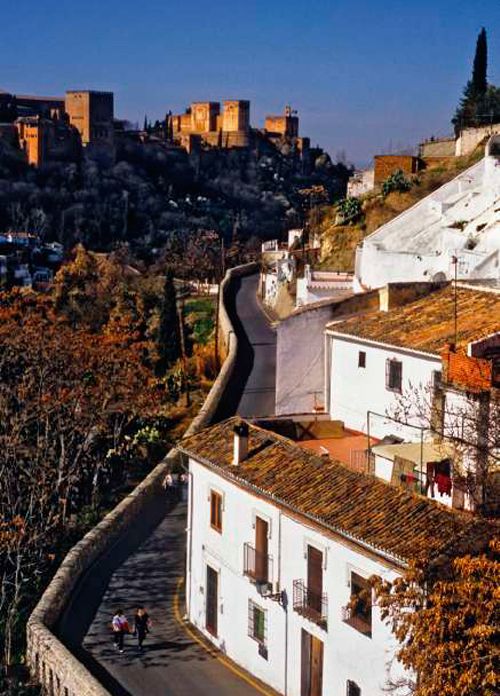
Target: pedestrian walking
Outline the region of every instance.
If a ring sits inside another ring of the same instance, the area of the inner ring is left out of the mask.
[[[122,609],[118,609],[113,617],[112,622],[112,626],[114,641],[115,648],[119,650],[120,654],[124,652],[124,638],[125,634],[130,632],[128,621],[124,614]]]
[[[139,607],[136,611],[134,618],[134,634],[137,638],[137,641],[140,652],[143,650],[143,643],[147,634],[150,632],[151,625],[151,621],[147,612],[144,607]]]

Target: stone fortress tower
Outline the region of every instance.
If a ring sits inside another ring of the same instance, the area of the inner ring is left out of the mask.
[[[246,100],[225,100],[223,104],[223,110],[221,114],[220,102],[208,101],[204,102],[198,101],[194,102],[187,108],[185,113],[168,116],[168,130],[173,141],[191,151],[202,144],[217,147],[227,148],[248,147],[250,143],[250,102]]]
[[[100,145],[112,147],[114,143],[114,96],[112,92],[105,92],[88,90],[66,91],[65,102],[65,110],[68,115],[70,124],[75,126],[79,131],[83,145]]]

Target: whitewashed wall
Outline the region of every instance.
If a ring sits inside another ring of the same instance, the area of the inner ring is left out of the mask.
[[[411,386],[425,388],[431,383],[433,371],[441,370],[441,362],[438,356],[418,354],[401,349],[374,345],[360,339],[327,335],[329,363],[327,389],[329,390],[328,399],[330,417],[334,420],[343,420],[346,427],[363,432],[367,432],[367,412],[372,411],[383,415],[392,414],[398,403],[399,395],[386,389],[386,360],[393,358],[402,361],[402,397],[410,394]],[[370,417],[370,435],[380,438],[390,434],[395,434],[411,441],[417,441],[420,437],[420,431],[410,428],[404,428],[396,423],[380,417]],[[358,351],[366,352],[366,368],[358,367]],[[426,425],[421,421],[415,420],[415,425]]]
[[[342,621],[341,610],[350,599],[349,579],[351,570],[366,578],[376,573],[390,580],[396,578],[397,571],[385,562],[355,549],[338,538],[331,538],[295,519],[264,500],[229,482],[190,458],[192,519],[190,523],[192,550],[191,570],[188,551],[187,594],[189,618],[205,635],[245,669],[288,696],[300,696],[301,630],[305,629],[324,643],[323,670],[323,696],[345,693],[347,679],[354,680],[361,688],[363,696],[380,696],[387,679],[388,664],[392,661],[391,678],[403,675],[402,667],[393,658],[396,645],[388,626],[381,622],[378,609],[373,607],[372,638],[367,637]],[[274,579],[278,580],[287,597],[287,610],[271,599],[259,596],[251,582],[243,574],[243,546],[245,542],[254,543],[255,532],[252,525],[255,513],[268,519],[270,524],[269,553],[273,558]],[[323,587],[328,596],[328,622],[327,631],[293,611],[293,580],[307,578],[306,550],[309,543],[323,552],[324,564]],[[216,640],[205,630],[206,568],[207,563],[219,573],[219,635]],[[248,602],[250,598],[267,612],[268,660],[259,655],[257,643],[248,636]],[[223,530],[221,535],[210,527],[208,494],[211,488],[224,494]]]

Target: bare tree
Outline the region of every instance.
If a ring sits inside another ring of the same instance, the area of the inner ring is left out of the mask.
[[[450,456],[453,462],[453,473],[454,485],[469,497],[476,510],[487,515],[496,515],[500,504],[499,495],[500,455],[500,395],[497,389],[469,391],[442,382],[432,385],[411,385],[404,395],[399,396],[396,405],[388,415],[407,425],[418,425],[426,430],[435,443],[443,445],[443,456]]]

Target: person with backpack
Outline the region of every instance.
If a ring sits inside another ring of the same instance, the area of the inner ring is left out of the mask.
[[[150,632],[151,622],[148,614],[144,607],[139,607],[135,613],[134,622],[134,636],[137,636],[138,646],[140,651],[144,650],[143,649],[143,643],[148,632]]]
[[[124,638],[125,634],[130,632],[128,622],[126,617],[124,614],[122,609],[118,609],[113,617],[112,622],[112,626],[114,641],[115,648],[119,650],[120,654],[124,652]]]

